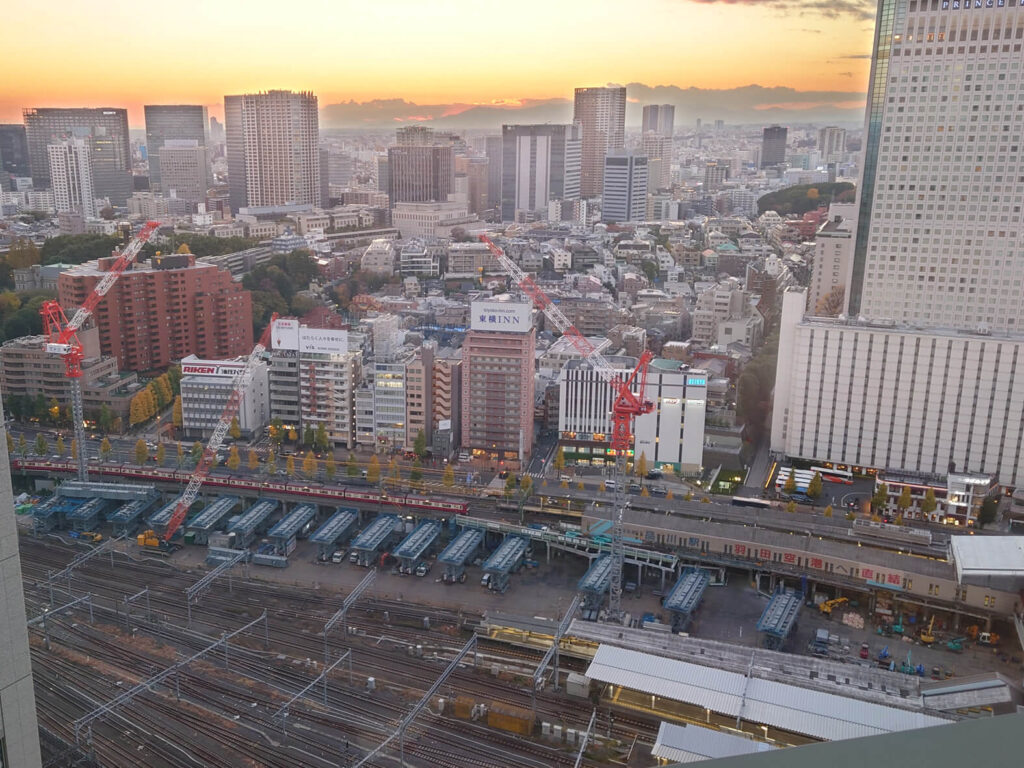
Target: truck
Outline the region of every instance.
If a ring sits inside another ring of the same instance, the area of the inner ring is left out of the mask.
[[[829,638],[830,634],[828,629],[816,629],[815,637],[811,644],[811,650],[814,655],[825,656],[829,656]]]

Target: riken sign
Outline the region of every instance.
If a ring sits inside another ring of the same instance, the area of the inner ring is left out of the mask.
[[[276,320],[271,334],[272,348],[283,350],[296,350],[303,353],[312,354],[345,354],[348,350],[348,338],[347,331],[341,330],[310,328],[306,326],[300,326],[299,321],[291,318]]]
[[[183,376],[197,375],[206,376],[233,377],[244,367],[242,364],[226,364],[215,361],[199,361],[192,363],[182,363],[182,372]]]
[[[529,332],[532,326],[531,317],[531,305],[524,303],[503,302],[495,301],[478,301],[471,304],[471,330],[490,331],[515,332],[525,333]]]

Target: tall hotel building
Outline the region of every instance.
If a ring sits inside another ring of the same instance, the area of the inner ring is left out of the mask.
[[[318,109],[317,97],[311,92],[270,91],[265,93],[225,96],[225,122],[230,201],[233,212],[244,207],[272,207],[288,205],[319,205],[321,196]]]
[[[586,197],[601,196],[603,187],[604,160],[609,151],[624,148],[624,136],[626,87],[585,87],[575,89],[573,121],[582,124],[581,196]]]
[[[462,346],[462,447],[473,452],[475,456],[497,461],[525,461],[531,453],[533,436],[535,331],[532,325],[532,306],[526,303],[492,300],[472,302],[471,307],[471,325]]]
[[[1024,83],[1019,74],[1023,66],[1024,8],[1017,2],[968,3],[961,0],[881,0],[878,9],[869,91],[855,242],[846,282],[847,312],[837,319],[804,318],[804,296],[784,296],[771,446],[779,454],[866,467],[924,473],[971,472],[995,476],[1001,485],[1016,486],[1024,481],[1024,261],[1024,152]]]

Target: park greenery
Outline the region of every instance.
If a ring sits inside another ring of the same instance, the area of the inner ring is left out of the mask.
[[[783,216],[794,214],[798,216],[822,206],[827,206],[832,202],[854,202],[854,184],[847,182],[837,182],[835,183],[822,183],[790,186],[767,194],[758,199],[758,210],[759,214],[772,210]]]
[[[243,277],[242,286],[252,293],[254,336],[259,337],[273,314],[303,316],[315,307],[309,298],[301,294],[319,274],[317,265],[311,254],[305,250],[295,250],[287,254],[276,255],[268,263],[260,265]]]

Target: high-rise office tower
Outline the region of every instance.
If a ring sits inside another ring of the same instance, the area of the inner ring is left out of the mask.
[[[48,146],[68,136],[88,137],[94,187],[97,197],[108,197],[113,205],[125,205],[133,190],[133,185],[127,111],[119,108],[30,108],[23,111],[29,151],[29,159],[34,185],[38,189],[48,188],[50,184]]]
[[[501,199],[503,140],[502,136],[486,136],[485,140],[485,153],[488,160],[488,186],[487,191],[489,207],[493,209],[499,208]]]
[[[489,201],[487,196],[489,180],[489,160],[485,157],[455,156],[455,173],[464,175],[466,179],[467,195],[467,202],[469,213],[484,216],[493,203]]]
[[[821,156],[821,161],[825,163],[835,163],[840,161],[845,151],[846,135],[846,130],[835,126],[828,126],[819,130],[818,135],[818,149]]]
[[[848,289],[848,313],[927,326],[946,326],[1024,332],[1024,259],[1020,239],[1024,230],[1024,154],[1019,150],[1024,121],[1015,84],[1024,61],[1016,36],[1024,30],[1024,9],[1012,6],[979,8],[966,5],[958,12],[910,0],[883,0],[879,6],[865,127],[865,148],[858,194],[857,234]]]
[[[649,185],[654,189],[667,189],[671,187],[672,140],[664,135],[653,131],[646,131],[641,138],[641,150],[649,158]]]
[[[646,216],[647,188],[648,183],[647,168],[648,158],[643,154],[627,150],[618,150],[607,154],[604,165],[604,193],[602,199],[602,222],[620,222],[643,221]]]
[[[581,196],[586,197],[600,196],[602,192],[605,156],[612,150],[624,148],[624,136],[626,87],[586,87],[575,89],[573,121],[582,124]]]
[[[18,124],[0,124],[0,189],[9,189],[14,188],[7,181],[13,177],[30,177],[30,168],[27,138],[24,125]]]
[[[765,127],[763,131],[761,157],[761,169],[781,164],[785,161],[786,146],[788,130],[785,126],[775,126]]]
[[[195,140],[168,139],[160,149],[159,163],[162,192],[166,195],[197,203],[205,201],[207,191],[210,185],[210,175],[207,148],[198,144]]]
[[[667,103],[662,105],[643,105],[642,120],[642,133],[654,132],[670,139],[673,135],[675,106]]]
[[[454,189],[454,172],[453,151],[451,146],[414,143],[404,143],[388,149],[388,162],[390,178],[389,193],[391,207],[400,202],[443,202]],[[427,138],[421,134],[411,132],[406,138],[414,137],[418,140]]]
[[[26,614],[18,550],[18,539],[7,440],[0,443],[0,585],[0,626],[3,630],[3,650],[0,654],[0,766],[38,768],[42,763],[32,677],[30,650],[26,625]],[[0,410],[0,422],[4,416]]]
[[[730,175],[730,163],[719,161],[709,161],[705,164],[703,188],[703,192],[716,192],[722,187]]]
[[[146,146],[149,169],[150,189],[155,192],[167,192],[161,182],[160,160],[162,147],[169,141],[191,141],[206,151],[209,144],[209,123],[206,107],[195,105],[144,105],[146,128]],[[212,176],[206,167],[202,185],[205,189],[212,185]]]
[[[98,214],[90,154],[90,145],[87,139],[72,137],[47,146],[50,176],[55,208],[58,213],[77,212],[88,218],[96,218]]]
[[[549,200],[578,200],[580,195],[581,151],[581,130],[579,124],[567,125],[503,125],[501,219],[509,222],[520,216],[530,219],[546,217]]]
[[[230,198],[233,211],[243,207],[268,207],[297,204],[319,205],[321,195],[318,114],[318,100],[312,92],[276,91],[225,97],[225,121]]]

